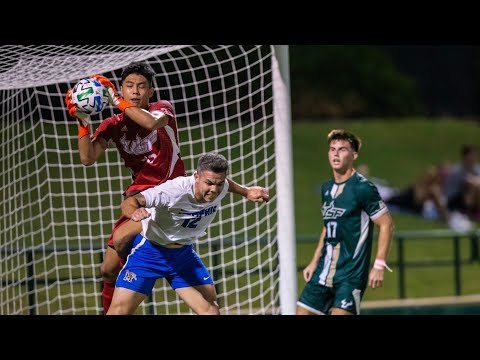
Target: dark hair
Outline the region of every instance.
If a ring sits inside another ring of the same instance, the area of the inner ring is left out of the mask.
[[[461,146],[461,157],[463,158],[469,154],[473,152],[477,152],[478,150],[477,146],[472,144],[465,144]]]
[[[214,152],[210,152],[201,156],[198,161],[197,170],[199,174],[203,171],[211,171],[218,174],[221,173],[227,173],[229,166],[227,159],[222,155]]]
[[[123,82],[128,75],[133,74],[138,74],[144,76],[147,80],[149,82],[150,86],[153,86],[153,78],[155,75],[155,73],[153,69],[148,63],[144,62],[132,62],[123,69],[121,77],[123,84]]]
[[[331,141],[338,140],[344,140],[350,142],[351,145],[354,151],[358,153],[360,149],[362,144],[361,139],[352,133],[349,132],[342,129],[337,129],[330,131],[330,132],[327,137],[327,141],[330,146]]]

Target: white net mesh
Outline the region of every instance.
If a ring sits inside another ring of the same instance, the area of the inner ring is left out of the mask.
[[[176,109],[179,130],[180,148],[187,172],[191,175],[200,154],[215,150],[225,155],[230,161],[230,176],[241,184],[266,186],[270,191],[271,201],[267,204],[254,204],[237,195],[230,194],[224,201],[206,236],[198,241],[195,247],[214,278],[222,314],[254,314],[279,313],[279,263],[277,231],[275,152],[272,59],[274,48],[270,46],[163,46],[97,45],[93,46],[43,45],[32,46],[2,45],[0,49],[0,165],[2,169],[1,194],[0,314],[103,314],[101,299],[102,281],[99,268],[113,224],[120,214],[121,194],[132,179],[113,146],[94,166],[85,167],[79,162],[76,121],[69,117],[64,104],[65,93],[78,79],[99,72],[112,80],[119,90],[121,68],[133,61],[146,60],[157,72],[154,84],[157,90],[153,100],[168,99]],[[191,313],[162,278],[157,281],[153,295],[138,308],[138,314],[168,314]],[[108,107],[102,114],[92,117],[92,129],[96,128],[102,119],[112,115],[115,109]]]

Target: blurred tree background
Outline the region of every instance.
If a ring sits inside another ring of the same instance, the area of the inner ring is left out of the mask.
[[[343,118],[406,116],[478,116],[480,111],[478,101],[480,81],[480,47],[459,45],[396,45],[382,46],[360,45],[292,45],[290,49],[290,73],[292,96],[292,111],[294,121]]]

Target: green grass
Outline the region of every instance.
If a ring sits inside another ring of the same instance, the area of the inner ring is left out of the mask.
[[[53,150],[45,153],[26,145],[40,138],[44,132],[70,132],[75,136],[76,127],[47,127],[41,129],[32,125],[21,139],[22,143],[7,142],[5,152],[16,154],[1,164],[11,178],[20,179],[13,183],[12,202],[5,205],[5,213],[15,214],[16,225],[4,230],[7,234],[4,245],[4,263],[16,272],[2,272],[1,281],[9,284],[28,279],[27,264],[33,265],[35,274],[44,274],[27,284],[41,287],[48,284],[43,293],[35,295],[39,314],[57,313],[71,304],[89,314],[98,313],[101,308],[100,297],[96,296],[101,286],[99,270],[102,252],[100,248],[111,230],[111,222],[118,216],[117,207],[121,199],[120,191],[130,182],[125,168],[108,165],[118,161],[116,151],[109,151],[96,167],[85,168],[65,165],[79,160],[71,157],[71,144],[56,141],[56,136],[49,137],[44,145]],[[314,242],[297,242],[298,292],[303,288],[302,269],[311,259],[321,227],[320,198],[317,188],[332,175],[327,160],[326,136],[332,128],[345,128],[358,134],[364,142],[358,162],[368,163],[372,176],[387,179],[392,186],[403,187],[411,183],[427,165],[445,160],[456,162],[461,144],[467,142],[477,143],[480,136],[480,127],[473,121],[455,121],[451,119],[415,120],[390,119],[386,120],[319,122],[293,122],[294,185],[296,234],[314,236]],[[219,272],[217,276],[220,292],[231,288],[218,299],[222,305],[242,304],[248,299],[255,299],[252,304],[265,307],[259,295],[279,285],[269,278],[279,269],[275,266],[277,250],[255,245],[240,244],[221,256],[215,264],[212,255],[203,257],[207,266],[214,266]],[[264,155],[274,153],[271,131],[267,138],[253,136],[263,129],[246,127],[242,129],[241,137],[231,142],[232,174],[247,185],[253,177],[270,184],[275,183],[274,159],[264,159]],[[453,266],[410,267],[406,273],[406,296],[413,297],[453,295]],[[406,241],[404,258],[408,261],[453,259],[451,239],[415,239]],[[395,268],[393,273],[387,273],[384,288],[366,291],[365,300],[397,299],[399,295],[399,271]],[[416,216],[395,214],[394,219],[397,231],[410,230],[430,230],[446,227],[442,222],[426,221]],[[4,304],[0,313],[15,313],[29,301],[24,290],[17,290],[15,286],[5,286],[0,293],[1,298],[13,300]],[[462,294],[480,293],[478,274],[480,263],[462,265]],[[242,223],[245,235],[249,234],[248,225],[257,223],[262,233],[272,229],[269,222],[261,222],[269,216],[266,206],[258,215],[248,215]],[[175,292],[155,293],[155,301],[172,313],[185,312],[184,305],[165,303],[174,299]],[[256,264],[264,264],[266,268],[261,271],[251,271],[235,279],[231,277],[234,256],[241,261],[237,266],[254,268]],[[188,160],[186,166],[190,169],[198,153],[205,151],[199,144],[190,147],[182,147],[182,153]],[[469,242],[462,238],[461,251],[463,261],[469,259]],[[202,136],[211,136],[214,130],[222,134],[228,130],[220,125],[214,129],[204,129]],[[228,231],[232,225],[227,220],[222,230],[212,226],[210,230],[213,234]],[[105,193],[94,196],[72,196],[76,193],[90,192],[96,193],[101,188]],[[39,251],[29,260],[30,251],[20,251],[31,246],[38,247]],[[389,260],[394,263],[399,259],[395,243]],[[225,207],[221,215],[228,220],[233,214],[233,210]],[[250,150],[262,146],[265,150],[246,157]],[[248,204],[241,208],[247,214],[256,205]],[[20,212],[11,204],[29,204]],[[42,246],[54,249],[55,253],[42,253]],[[38,153],[43,156],[34,162],[27,162]],[[93,248],[85,252],[74,251],[78,247]],[[226,147],[225,138],[221,138],[217,146]],[[108,176],[115,178],[110,182],[103,180],[108,169]],[[188,141],[184,132],[180,134],[182,144]],[[35,191],[22,192],[22,184]],[[80,279],[98,279],[83,284]],[[244,141],[241,147],[238,142],[250,138],[252,143]],[[26,150],[15,152],[15,145]],[[242,167],[250,170],[240,174]],[[19,288],[28,286],[21,281]],[[201,254],[208,254],[207,250],[202,249]],[[143,305],[139,312],[146,311]],[[273,201],[267,206],[275,206]]]
[[[480,125],[473,121],[464,121],[449,119],[414,119],[410,120],[398,119],[387,120],[319,122],[293,122],[293,148],[296,230],[297,234],[309,234],[318,232],[318,220],[320,195],[316,189],[319,185],[332,176],[328,162],[326,138],[329,131],[335,128],[344,128],[357,134],[364,141],[356,163],[367,163],[370,168],[370,175],[387,180],[393,186],[401,188],[409,185],[420,175],[427,165],[445,161],[456,162],[459,158],[460,145],[464,143],[477,143],[480,138]],[[404,222],[398,223],[397,228],[411,229],[411,225],[428,228],[428,222],[411,222],[415,219],[409,218]],[[319,202],[311,201],[318,198]]]
[[[310,235],[318,239],[321,228],[321,197],[317,188],[332,175],[328,162],[326,138],[329,131],[335,128],[344,128],[357,134],[364,141],[356,164],[367,163],[372,176],[385,179],[393,186],[400,188],[406,187],[414,181],[428,165],[446,161],[452,163],[458,161],[460,146],[464,143],[477,143],[480,136],[480,128],[477,122],[465,120],[444,119],[385,119],[387,120],[293,122],[293,149],[294,169],[296,234]],[[406,273],[406,297],[441,296],[453,295],[453,266],[411,267]],[[453,258],[452,239],[420,239],[407,241],[405,260],[410,261],[414,259],[436,260],[442,258]],[[397,232],[405,230],[428,230],[446,228],[445,224],[439,221],[429,221],[417,216],[395,213],[393,217]],[[386,273],[384,288],[367,291],[364,300],[398,299],[398,270],[393,273]],[[463,266],[461,275],[462,285],[462,294],[471,294],[480,293],[480,285],[478,278],[479,262]],[[297,264],[300,268],[308,264],[317,243],[297,243]],[[462,258],[468,259],[469,244],[467,240],[461,240]],[[390,261],[397,261],[396,243],[393,245]],[[298,288],[300,292],[305,282],[299,272],[298,277]]]
[[[93,167],[80,166],[76,141],[77,126],[74,122],[69,126],[46,123],[23,121],[17,125],[23,127],[17,139],[7,141],[4,148],[5,154],[0,163],[6,179],[10,179],[11,199],[3,205],[8,214],[2,232],[2,273],[0,277],[0,314],[29,313],[28,305],[37,314],[98,314],[101,310],[100,292],[102,283],[100,271],[103,249],[114,222],[120,212],[121,193],[132,180],[115,149],[109,149]],[[244,201],[238,196],[231,195],[233,202],[224,206],[208,230],[211,239],[219,239],[221,250],[213,250],[213,241],[198,240],[199,251],[205,263],[212,271],[219,293],[218,299],[223,307],[235,312],[240,307],[251,306],[259,309],[274,306],[278,292],[278,250],[274,240],[276,233],[276,198],[264,206]],[[271,120],[259,122],[245,121],[212,124],[196,128],[183,123],[179,135],[187,172],[191,173],[201,153],[214,150],[224,153],[230,160],[229,174],[240,183],[247,185],[275,184],[274,129]],[[166,303],[176,299],[176,295],[164,281],[158,281],[154,297],[157,306],[153,313],[186,312],[186,306]],[[151,312],[149,302],[139,308],[138,313]]]

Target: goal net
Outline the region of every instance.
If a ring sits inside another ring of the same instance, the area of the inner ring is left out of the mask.
[[[195,243],[197,251],[213,276],[222,314],[291,314],[296,297],[296,282],[290,129],[290,105],[288,78],[282,68],[289,62],[278,58],[280,46],[130,45],[0,45],[0,159],[1,173],[0,314],[103,314],[101,294],[103,284],[100,266],[114,222],[119,217],[123,191],[131,181],[131,175],[112,145],[94,166],[84,167],[79,160],[76,121],[69,116],[64,103],[65,92],[80,79],[92,74],[104,74],[120,89],[121,69],[133,61],[146,60],[157,73],[154,82],[156,93],[151,100],[165,99],[173,103],[177,116],[181,154],[188,174],[192,173],[201,154],[215,150],[226,156],[230,163],[229,176],[241,184],[264,186],[269,189],[271,200],[265,204],[254,203],[234,194],[227,195],[206,235]],[[137,314],[192,314],[164,279],[159,279],[152,294],[138,309]],[[92,117],[92,133],[104,118],[119,110],[109,106],[100,114]]]

